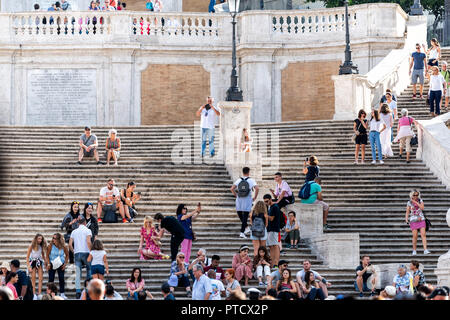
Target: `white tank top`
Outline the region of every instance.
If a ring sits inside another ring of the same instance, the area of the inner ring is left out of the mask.
[[[429,59],[438,59],[439,53],[438,55],[438,50],[436,49],[431,49],[429,55]]]
[[[33,250],[33,249],[31,250],[30,259],[41,259],[41,261],[43,257],[42,256],[42,248],[43,247],[39,246],[37,251]]]

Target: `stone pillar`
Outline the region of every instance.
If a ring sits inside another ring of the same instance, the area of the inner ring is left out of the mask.
[[[221,110],[220,122],[221,144],[219,153],[233,181],[239,178],[242,174],[242,169],[245,165],[251,169],[250,175],[257,181],[262,181],[262,167],[256,150],[252,150],[251,152],[241,152],[240,145],[243,128],[250,129],[250,115],[252,106],[252,102],[221,101],[218,104]]]
[[[364,102],[364,93],[359,91],[357,87],[357,81],[360,77],[364,77],[364,76],[352,74],[353,75],[335,75],[331,77],[334,82],[335,94],[335,113],[333,119],[336,120],[352,120],[356,118],[359,109],[365,109],[366,111],[370,111],[371,106]]]
[[[450,286],[450,250],[445,254],[440,256],[438,260],[437,267],[434,272],[438,279],[437,281],[437,285],[440,286]],[[448,209],[446,217],[446,220],[449,227],[450,227],[450,209]]]
[[[445,0],[444,22],[444,27],[443,34],[444,40],[443,42],[444,46],[449,46],[450,44],[450,0]]]
[[[314,251],[323,259],[325,264],[331,269],[354,268],[359,264],[360,258],[360,241],[358,233],[327,233],[313,239],[311,245]]]
[[[106,86],[109,86],[110,96],[106,98],[109,103],[109,114],[105,114],[105,125],[120,126],[140,125],[134,122],[132,94],[133,90],[132,86],[133,82],[133,59],[131,50],[120,50],[113,53],[111,57],[111,66],[110,70],[111,74],[111,79],[120,79],[120,81],[116,81],[106,82]]]

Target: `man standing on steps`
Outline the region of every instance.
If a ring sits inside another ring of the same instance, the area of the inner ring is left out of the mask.
[[[250,168],[244,166],[243,171],[243,176],[236,180],[230,189],[233,194],[236,198],[236,210],[239,217],[241,221],[240,237],[246,239],[250,233],[250,229],[247,224],[248,217],[250,212],[252,208],[252,204],[258,196],[259,189],[254,179],[250,178]],[[252,197],[252,190],[256,191],[254,197]]]
[[[91,263],[87,261],[91,248],[92,244],[91,240],[92,234],[91,230],[86,227],[86,221],[83,215],[78,218],[79,227],[72,232],[70,237],[69,244],[70,249],[74,254],[76,270],[75,287],[76,285],[76,299],[79,299],[81,295],[81,286],[80,281],[82,273],[83,264],[86,268],[87,274],[86,279],[91,279]]]
[[[171,232],[171,240],[170,244],[171,250],[171,261],[175,261],[178,253],[179,248],[184,239],[185,231],[183,227],[180,222],[176,218],[172,216],[164,217],[164,215],[160,213],[156,213],[154,217],[155,221],[160,224],[161,231],[160,235],[161,239],[165,231]]]
[[[280,249],[278,240],[278,236],[280,232],[280,222],[283,216],[279,207],[277,203],[274,202],[270,194],[265,194],[263,198],[264,202],[268,208],[268,220],[269,220],[267,228],[267,239],[266,244],[268,248],[269,246],[272,267],[277,267],[280,255]]]
[[[424,73],[424,68],[426,73],[428,70],[426,58],[426,54],[421,52],[421,46],[417,42],[416,47],[416,51],[412,55],[410,62],[409,75],[411,75],[411,70],[414,65],[412,73],[412,77],[411,79],[413,87],[413,99],[417,98],[416,97],[416,89],[417,77],[420,81],[420,99],[423,99],[423,95]]]
[[[80,145],[79,155],[79,159],[77,163],[79,165],[83,164],[81,162],[84,156],[85,157],[91,157],[93,156],[97,162],[97,165],[102,164],[99,160],[98,149],[97,151],[98,145],[98,141],[96,135],[92,134],[91,133],[91,129],[88,125],[85,128],[85,132],[82,136],[81,134],[79,145]]]
[[[216,121],[216,116],[220,116],[220,108],[213,105],[213,98],[209,96],[207,98],[207,103],[199,108],[196,113],[196,117],[201,117],[201,125],[200,123],[201,128],[202,142],[201,156],[204,157],[206,148],[206,141],[208,136],[209,142],[209,146],[210,156],[213,157],[215,153],[214,144],[214,133]]]

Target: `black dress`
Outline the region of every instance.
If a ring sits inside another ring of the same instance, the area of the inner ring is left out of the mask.
[[[356,124],[356,128],[360,133],[360,134],[356,136],[355,143],[355,144],[359,145],[362,144],[366,145],[368,144],[367,141],[368,141],[367,132],[366,128],[363,126],[359,118],[354,120],[354,121]],[[367,120],[363,120],[365,124],[366,123],[367,125]]]

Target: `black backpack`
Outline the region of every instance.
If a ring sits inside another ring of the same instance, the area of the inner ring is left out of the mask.
[[[106,223],[117,223],[118,221],[117,216],[115,210],[105,210],[105,213],[103,218],[103,222]]]
[[[263,218],[259,216],[256,216],[253,221],[252,227],[251,228],[252,236],[260,238],[265,236],[265,223]]]
[[[249,177],[243,178],[241,176],[241,180],[238,185],[237,189],[238,193],[237,191],[239,197],[247,197],[250,192],[250,187],[248,182],[246,181],[250,178]]]
[[[299,192],[298,197],[301,199],[308,200],[311,195],[311,184],[315,182],[313,181],[308,181],[302,186]]]

